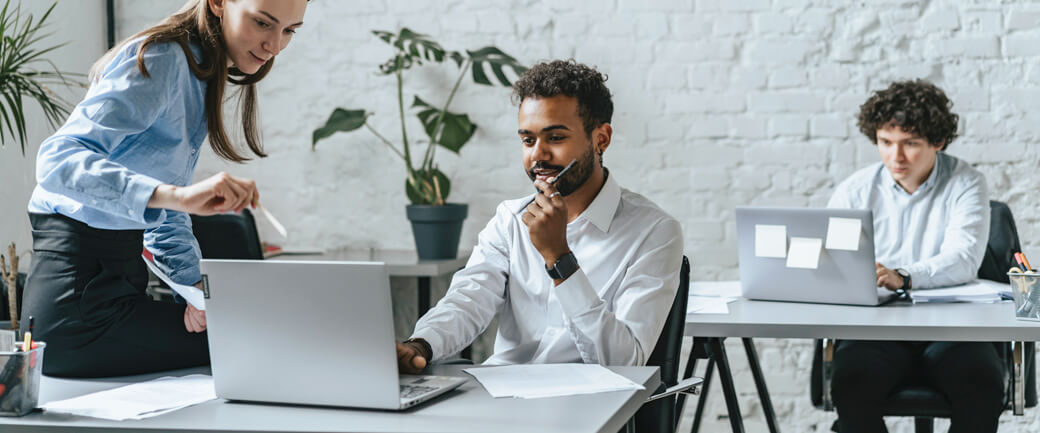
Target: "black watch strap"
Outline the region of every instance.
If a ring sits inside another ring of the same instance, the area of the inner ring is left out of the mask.
[[[578,270],[579,266],[573,252],[569,252],[558,258],[553,267],[546,267],[546,271],[553,280],[565,280]]]
[[[903,280],[903,284],[900,290],[907,291],[911,290],[912,285],[911,276],[907,270],[901,268],[896,269],[897,274],[899,274]]]

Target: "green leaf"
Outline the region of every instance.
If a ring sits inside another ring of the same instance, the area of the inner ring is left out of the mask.
[[[434,41],[427,35],[414,32],[407,28],[402,28],[398,34],[380,30],[372,31],[375,35],[395,48],[397,52],[395,56],[380,66],[380,71],[387,75],[395,73],[399,70],[409,69],[413,64],[422,64],[426,61],[442,62],[448,53],[440,44]]]
[[[421,170],[417,170],[413,172],[415,176],[410,176],[406,181],[406,194],[412,204],[443,205],[450,193],[451,185],[450,181],[446,175],[435,167],[431,171]]]
[[[412,106],[422,108],[417,116],[421,121],[427,134],[431,141],[457,154],[461,149],[474,135],[477,126],[469,120],[468,115],[449,112],[445,112],[427,103],[417,96],[415,96]],[[440,126],[440,133],[436,132],[441,115],[445,116],[443,122]]]
[[[348,132],[356,130],[364,126],[366,122],[367,117],[372,114],[363,110],[347,110],[340,108],[336,108],[332,113],[324,126],[313,131],[312,140],[312,151],[316,146],[317,142],[330,136],[337,132]]]
[[[488,46],[475,51],[466,51],[472,61],[472,75],[475,83],[492,86],[494,85],[486,74],[485,67],[489,67],[500,84],[507,87],[513,85],[504,72],[504,68],[512,69],[517,76],[521,75],[527,68],[518,62],[516,59],[493,46]]]

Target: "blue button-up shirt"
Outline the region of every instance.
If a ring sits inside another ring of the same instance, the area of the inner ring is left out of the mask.
[[[150,45],[145,51],[144,62],[150,77],[142,75],[137,66],[138,40],[124,46],[89,89],[83,101],[76,106],[63,126],[40,145],[36,170],[37,185],[28,204],[29,212],[64,215],[99,229],[125,230],[144,229],[145,246],[154,254],[159,265],[175,282],[192,285],[201,279],[199,268],[200,250],[192,232],[189,215],[176,211],[147,208],[147,204],[156,187],[161,184],[184,186],[191,182],[201,146],[207,132],[205,105],[206,83],[196,78],[190,69],[184,51],[177,43],[158,43]],[[196,59],[201,59],[201,49],[193,44],[192,49]]]
[[[833,208],[869,209],[873,211],[876,260],[889,269],[902,268],[910,273],[913,289],[925,289],[966,283],[974,280],[983,259],[988,239],[990,215],[987,184],[984,175],[965,162],[943,152],[939,152],[929,178],[912,194],[908,193],[895,181],[886,167],[880,162],[860,170],[838,185],[827,207]]]

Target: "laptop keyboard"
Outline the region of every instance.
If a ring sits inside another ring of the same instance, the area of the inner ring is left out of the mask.
[[[400,398],[404,399],[408,399],[420,396],[427,393],[431,392],[437,389],[437,387],[430,386],[414,385],[400,385]]]

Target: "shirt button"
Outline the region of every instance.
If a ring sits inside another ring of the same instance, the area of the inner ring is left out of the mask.
[[[127,211],[128,215],[133,216],[134,214],[133,210],[129,210]]]

